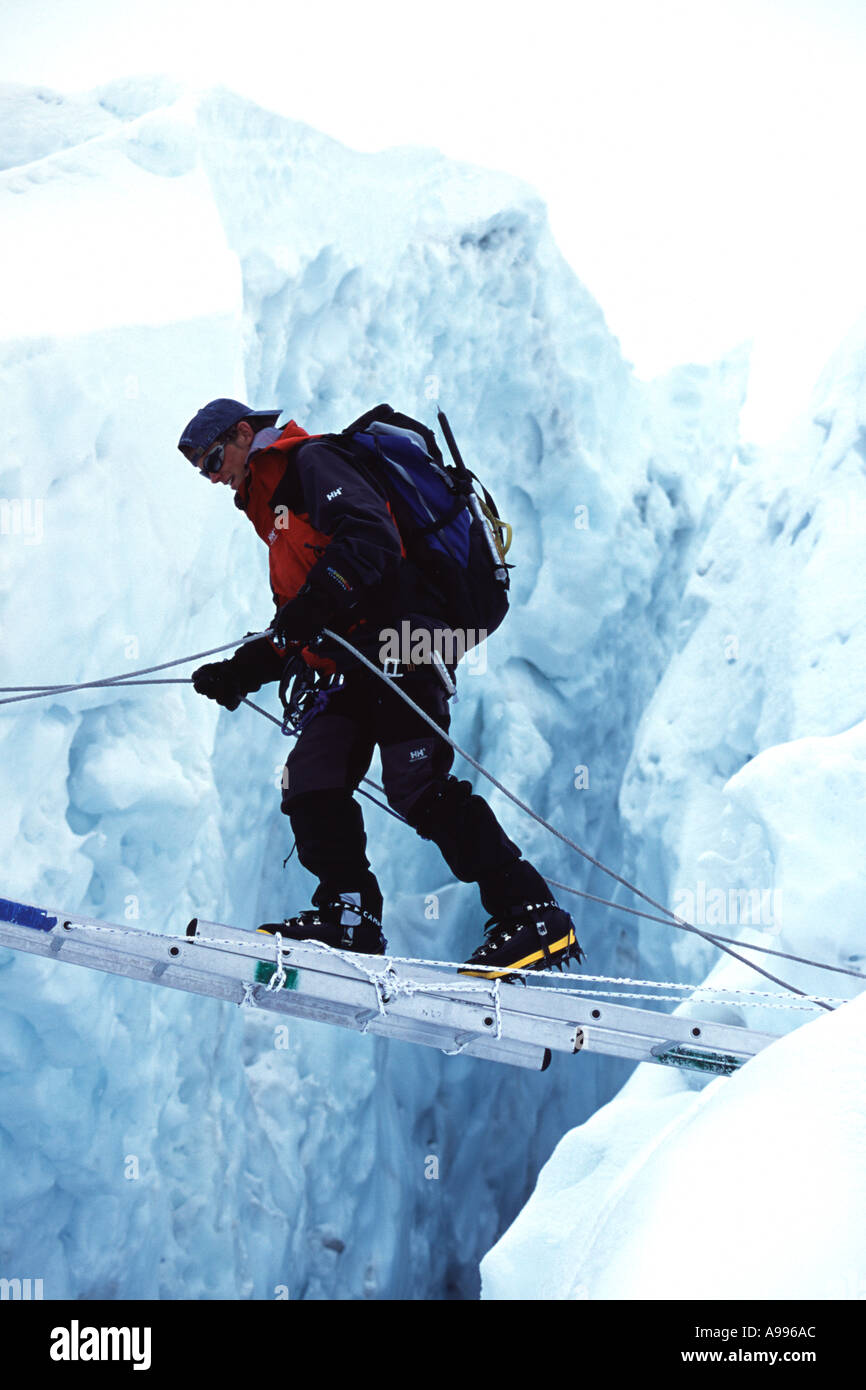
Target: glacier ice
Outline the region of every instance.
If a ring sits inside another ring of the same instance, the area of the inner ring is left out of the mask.
[[[636,881],[646,883],[659,863],[670,891],[703,883],[730,891],[766,885],[774,894],[773,918],[743,932],[744,939],[862,973],[866,967],[862,904],[866,778],[866,645],[862,553],[866,522],[863,440],[866,326],[863,321],[829,363],[805,418],[778,452],[740,462],[683,594],[683,633],[637,729],[620,799]],[[866,1207],[862,1180],[866,1106],[863,1083],[862,1002],[857,979],[767,957],[762,962],[797,988],[854,1001],[776,1042],[734,1077],[697,1092],[656,1067],[641,1066],[616,1098],[559,1144],[521,1215],[482,1262],[485,1297],[793,1299],[862,1299],[866,1293]],[[700,980],[727,989],[761,989],[761,981],[736,960],[718,958],[693,937],[662,941],[655,926],[640,927],[637,935],[651,978]],[[744,999],[724,1020],[786,1034],[800,1020]],[[694,1248],[713,1252],[705,1261],[687,1259]],[[740,936],[742,923],[734,920],[725,934]]]
[[[0,326],[0,369],[9,433],[0,466],[0,496],[40,504],[41,537],[9,523],[0,550],[0,611],[6,684],[78,682],[205,650],[261,628],[271,615],[264,550],[220,490],[205,487],[174,449],[181,426],[206,399],[225,394],[283,410],[313,432],[340,426],[380,399],[427,420],[439,396],[471,461],[515,527],[514,609],[479,665],[463,672],[453,731],[471,753],[542,814],[658,896],[694,878],[706,853],[728,878],[773,870],[775,822],[758,782],[760,755],[781,741],[832,737],[859,718],[845,660],[859,649],[852,612],[834,612],[832,631],[851,630],[841,659],[801,585],[797,619],[811,648],[790,676],[785,573],[767,588],[760,559],[774,529],[800,565],[819,530],[802,516],[817,503],[806,476],[787,480],[791,509],[779,510],[780,485],[737,450],[737,423],[749,366],[744,354],[636,382],[596,305],[558,254],[537,196],[521,183],[412,148],[365,156],[223,90],[194,92],[154,79],[49,103],[28,88],[3,93],[15,137],[0,185],[8,309]],[[0,971],[1,1272],[44,1279],[46,1297],[289,1298],[469,1297],[479,1292],[478,1262],[519,1212],[562,1134],[629,1101],[614,1098],[630,1069],[616,1060],[558,1058],[542,1077],[298,1023],[281,1049],[271,1025],[254,1014],[4,953]],[[277,791],[286,746],[278,731],[247,709],[221,714],[182,685],[83,690],[0,708],[3,895],[162,929],[198,915],[247,927],[308,902],[311,881],[295,862]],[[477,944],[482,919],[473,891],[449,881],[437,852],[373,809],[365,812],[392,944],[401,954],[455,958]],[[705,972],[706,948],[600,910],[576,913],[594,973]],[[490,799],[508,831],[550,876],[608,896],[608,885],[494,791]],[[714,658],[735,587],[745,611],[738,666]],[[825,404],[834,459],[855,427],[830,389]],[[661,1109],[695,1104],[695,1091],[665,1073],[657,1082]],[[747,542],[732,547],[726,528],[740,503]],[[761,627],[764,596],[773,608],[775,638]]]

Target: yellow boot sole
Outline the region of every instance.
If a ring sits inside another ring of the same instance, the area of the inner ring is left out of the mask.
[[[545,960],[545,952],[540,949],[507,966],[497,967],[469,966],[461,968],[457,973],[478,976],[490,979],[500,978],[521,970],[532,969],[542,969],[557,965],[561,960],[569,957],[571,947],[577,944],[574,930],[570,929],[566,936],[548,946],[549,961]]]

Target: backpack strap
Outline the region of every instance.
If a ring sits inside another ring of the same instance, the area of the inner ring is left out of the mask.
[[[390,424],[399,429],[411,430],[422,438],[431,457],[441,466],[446,466],[434,432],[423,423],[394,410],[389,404],[384,403],[366,412],[342,431],[344,435],[349,436],[367,431],[369,425],[376,421]]]

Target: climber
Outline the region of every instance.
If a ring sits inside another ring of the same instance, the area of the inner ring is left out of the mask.
[[[488,804],[465,782],[450,775],[454,752],[387,684],[319,633],[330,627],[400,682],[400,687],[447,732],[453,667],[380,659],[382,633],[410,620],[413,628],[435,635],[448,629],[447,604],[426,573],[408,558],[383,482],[333,436],[311,436],[293,421],[278,429],[279,411],[259,411],[225,397],[205,405],[184,429],[178,448],[206,479],[227,486],[269,550],[270,581],[276,610],[268,636],[243,645],[229,660],[210,663],[193,672],[194,689],[232,711],[247,694],[302,668],[315,683],[315,699],[284,769],[281,810],[289,817],[301,864],[318,879],[310,909],[259,929],[367,954],[383,954],[382,895],[366,854],[366,836],[360,807],[354,795],[378,745],[387,802],[423,838],[435,842],[456,878],[477,884],[488,919],[484,940],[465,965],[491,977],[511,969],[542,969],[582,957],[570,916],[554,901],[544,879],[503,831]]]

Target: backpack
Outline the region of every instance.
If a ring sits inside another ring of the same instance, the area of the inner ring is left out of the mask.
[[[508,610],[509,568],[505,558],[511,542],[511,526],[500,520],[494,499],[462,461],[444,414],[438,415],[455,462],[446,464],[433,432],[425,425],[382,404],[365,413],[339,434],[326,437],[328,442],[348,451],[361,465],[372,471],[384,486],[406,554],[438,594],[449,625],[463,634],[467,650],[498,629]],[[474,490],[477,482],[482,496]]]

